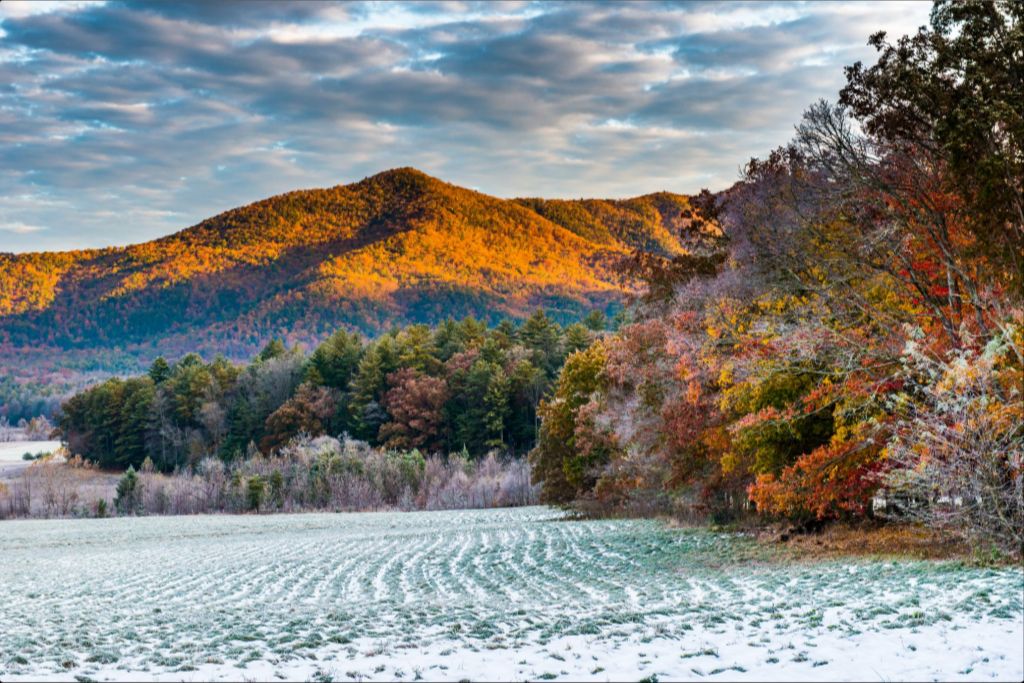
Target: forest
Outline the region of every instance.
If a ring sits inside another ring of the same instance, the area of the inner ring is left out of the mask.
[[[939,3],[933,8],[930,26],[892,42],[881,32],[870,38],[879,55],[875,66],[851,65],[838,101],[810,105],[790,143],[746,165],[741,181],[725,193],[699,202],[704,220],[719,222],[725,234],[718,244],[673,260],[636,258],[650,285],[634,309],[634,322],[567,359],[551,398],[542,404],[539,444],[530,457],[545,500],[601,511],[697,515],[723,521],[747,515],[789,520],[805,528],[830,520],[879,516],[920,522],[1015,555],[1024,547],[1024,92],[1024,8],[1018,3]]]
[[[208,363],[192,353],[171,364],[159,357],[145,375],[127,379],[113,378],[74,396],[64,404],[59,424],[71,452],[104,468],[140,468],[148,457],[156,470],[166,472],[195,466],[200,459],[214,455],[228,462],[258,454],[273,455],[297,436],[346,435],[386,449],[435,453],[459,453],[476,460],[490,451],[522,456],[533,447],[539,426],[538,405],[556,379],[566,357],[589,346],[610,323],[601,311],[592,311],[583,322],[562,327],[540,310],[519,325],[506,320],[492,328],[473,318],[447,321],[433,329],[421,324],[396,329],[369,342],[357,333],[339,329],[308,356],[275,338],[248,365],[236,365],[219,356]]]
[[[328,510],[421,509],[426,510],[525,505],[538,501],[525,455],[535,444],[539,423],[538,405],[549,392],[567,357],[587,348],[623,319],[609,320],[596,309],[581,322],[563,327],[539,310],[519,325],[506,320],[491,328],[475,318],[448,320],[434,328],[412,324],[370,340],[341,328],[307,355],[275,338],[249,364],[234,364],[220,355],[208,363],[192,352],[171,364],[159,356],[143,376],[109,379],[65,401],[58,425],[70,455],[66,466],[44,460],[30,464],[21,478],[0,489],[0,517]],[[105,472],[124,472],[111,491]]]

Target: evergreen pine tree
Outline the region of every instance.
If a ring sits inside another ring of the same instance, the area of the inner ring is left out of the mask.
[[[486,446],[503,449],[506,447],[505,436],[505,424],[510,412],[510,380],[500,366],[495,366],[484,399],[484,403],[486,411],[484,421],[488,438],[485,443]]]
[[[607,317],[604,312],[598,309],[591,310],[584,319],[583,323],[586,328],[594,332],[599,332],[605,330],[608,322]]]
[[[281,356],[287,353],[287,349],[283,341],[278,338],[274,338],[265,345],[258,357],[260,360],[265,361]]]
[[[153,362],[149,369],[148,374],[154,384],[159,385],[168,379],[171,373],[171,367],[163,356],[158,356]]]
[[[253,510],[258,513],[263,502],[265,491],[265,482],[262,476],[258,475],[254,475],[248,479],[246,487],[246,502],[248,509]]]
[[[313,352],[307,372],[307,381],[346,391],[357,368],[364,351],[361,338],[356,334],[342,329],[334,333]]]
[[[139,507],[141,502],[141,483],[133,467],[129,466],[118,482],[116,489],[115,506],[120,514],[134,514],[139,511]]]
[[[591,344],[593,336],[590,330],[586,327],[578,323],[574,323],[565,329],[565,336],[564,349],[567,356],[577,351],[583,350]]]

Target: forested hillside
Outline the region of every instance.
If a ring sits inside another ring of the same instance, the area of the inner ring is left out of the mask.
[[[623,256],[637,248],[668,257],[685,250],[688,199],[665,192],[627,200],[504,200],[450,185],[413,169],[395,169],[346,186],[293,192],[231,210],[173,235],[130,247],[58,253],[0,254],[0,358],[12,375],[44,385],[76,386],[74,379],[87,371],[136,372],[161,354],[175,359],[189,352],[248,359],[273,337],[311,347],[341,326],[372,337],[395,326],[472,315],[493,325],[504,318],[522,319],[540,307],[564,323],[579,318],[594,307],[610,312],[632,286],[615,268]],[[0,412],[15,420],[51,404],[16,387],[0,398]],[[57,359],[66,372],[52,374]]]
[[[5,345],[50,345],[61,348],[128,345],[162,349],[188,336],[188,351],[212,350],[240,356],[257,350],[271,335],[285,336],[289,342],[311,340],[342,324],[365,333],[379,333],[396,323],[438,322],[448,316],[475,315],[495,322],[505,316],[522,317],[538,306],[572,314],[618,299],[619,282],[612,269],[616,256],[636,247],[668,255],[679,252],[687,198],[664,193],[623,201],[586,201],[502,200],[447,184],[412,169],[397,169],[348,186],[288,193],[226,212],[169,237],[125,248],[0,256],[0,332]]]

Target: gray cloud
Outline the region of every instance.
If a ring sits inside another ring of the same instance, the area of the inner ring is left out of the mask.
[[[143,241],[184,227],[219,211],[278,192],[350,182],[386,168],[410,164],[442,178],[500,196],[624,196],[666,189],[683,192],[728,186],[745,160],[786,141],[804,106],[821,97],[833,97],[842,83],[842,65],[873,57],[865,38],[879,28],[902,34],[927,20],[927,4],[651,3],[484,3],[352,4],[195,1],[63,5],[45,12],[4,2],[0,15],[0,251],[98,246]]]

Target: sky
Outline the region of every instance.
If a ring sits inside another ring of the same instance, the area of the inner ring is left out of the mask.
[[[866,38],[877,29],[901,36],[928,22],[929,3],[655,2],[600,3],[470,2],[375,3],[227,2],[4,2],[0,3],[0,251],[39,251],[137,243],[176,231],[222,211],[281,192],[349,183],[389,168],[410,165],[447,181],[501,197],[626,197],[662,190],[684,193],[728,187],[746,161],[788,141],[804,108],[820,98],[835,99],[844,82],[842,66],[875,58]]]

